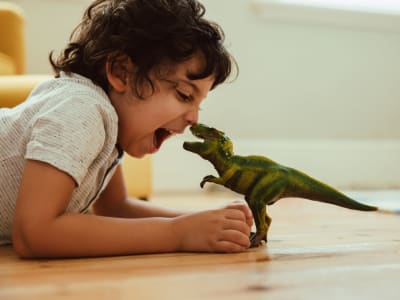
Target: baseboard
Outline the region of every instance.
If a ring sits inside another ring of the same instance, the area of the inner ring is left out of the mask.
[[[267,156],[271,159],[286,165],[302,170],[308,174],[340,189],[387,189],[400,188],[400,140],[271,140],[244,139],[235,141],[235,153],[241,155],[257,154]],[[198,156],[182,149],[183,140],[175,138],[167,142],[159,153],[154,156],[154,191],[191,191],[200,189],[199,183],[204,176],[210,174],[217,175],[211,164]]]
[[[308,24],[327,25],[343,28],[348,28],[370,30],[377,30],[389,32],[399,32],[400,18],[400,11],[398,5],[385,3],[360,3],[336,3],[325,1],[291,1],[269,0],[251,0],[251,7],[255,14],[267,20],[274,21],[282,21],[292,23]]]

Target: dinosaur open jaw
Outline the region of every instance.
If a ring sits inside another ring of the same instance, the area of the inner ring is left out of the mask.
[[[205,143],[201,142],[189,142],[187,141],[183,143],[183,148],[188,151],[198,153],[201,148],[201,146]]]
[[[191,133],[196,137],[205,140],[203,141],[210,140],[214,140],[219,139],[222,135],[223,137],[224,133],[214,128],[206,126],[206,125],[197,123],[191,126],[190,129]]]
[[[203,140],[203,141],[198,142],[194,141],[193,142],[185,141],[183,144],[183,148],[188,151],[196,153],[199,153],[201,149],[204,144],[204,139],[201,135],[199,135],[195,134],[192,130],[193,135],[198,138]]]
[[[196,153],[200,154],[208,151],[208,145],[207,147],[208,142],[212,142],[213,141],[218,140],[219,137],[221,132],[220,132],[214,128],[209,127],[203,124],[198,123],[193,125],[190,128],[191,133],[196,137],[202,140],[201,142],[184,142],[183,147],[186,150]]]
[[[204,139],[203,140],[206,138],[204,134],[204,130],[201,129],[204,129],[204,125],[197,124],[190,126],[190,130],[192,134],[192,135],[200,139]]]
[[[193,132],[192,130],[192,134],[196,137],[200,139],[205,140],[207,137],[202,134],[199,132]]]

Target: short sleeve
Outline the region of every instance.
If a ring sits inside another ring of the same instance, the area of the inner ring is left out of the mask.
[[[105,139],[105,135],[104,122],[100,111],[97,104],[87,99],[65,99],[53,107],[44,110],[38,114],[36,118],[32,123],[32,129],[30,139],[27,144],[27,149],[25,154],[25,158],[45,162],[70,175],[79,187],[90,166],[104,147]]]

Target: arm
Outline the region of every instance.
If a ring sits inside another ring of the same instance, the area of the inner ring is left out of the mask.
[[[74,188],[74,180],[68,175],[45,163],[27,160],[20,186],[14,218],[13,233],[13,242],[16,252],[22,257],[67,257],[98,256],[177,251],[211,251],[232,252],[242,251],[249,246],[248,236],[251,229],[246,222],[245,207],[238,208],[231,207],[172,218],[164,218],[156,217],[131,219],[92,215],[68,214],[65,211]],[[154,210],[146,208],[141,210],[142,214],[154,213]]]
[[[13,235],[13,243],[16,250],[20,255],[29,257],[34,256],[56,257],[69,256],[96,256],[126,254],[135,252],[174,251],[177,244],[171,230],[172,222],[164,218],[142,219],[125,219],[100,216],[64,213],[75,184],[71,177],[47,164],[35,161],[27,161],[22,179],[14,218]]]
[[[113,176],[108,185],[99,198],[93,205],[93,210],[95,214],[99,215],[116,217],[127,218],[163,217],[170,218],[185,214],[190,212],[177,211],[164,208],[145,201],[129,198],[126,192],[126,190],[121,166],[118,166],[116,171]]]

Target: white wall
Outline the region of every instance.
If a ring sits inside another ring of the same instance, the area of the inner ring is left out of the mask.
[[[61,50],[68,41],[69,36],[73,29],[79,22],[85,8],[92,0],[10,0],[7,2],[12,2],[19,5],[24,9],[26,20],[27,68],[27,73],[51,73],[51,68],[48,60],[48,56],[51,50]]]
[[[301,169],[334,185],[345,188],[375,188],[400,187],[400,30],[395,30],[400,18],[398,14],[367,13],[367,18],[360,12],[320,9],[316,10],[271,4],[263,7],[257,0],[204,0],[207,9],[207,16],[221,24],[225,31],[229,48],[235,56],[240,66],[239,78],[234,82],[220,87],[205,101],[200,121],[220,127],[233,139],[239,153],[267,155],[274,159]],[[67,40],[89,0],[54,1],[50,0],[14,0],[26,9],[27,27],[28,73],[42,73],[51,72],[46,57],[51,49],[61,49]],[[181,151],[182,140],[192,138],[188,135],[167,142],[163,150],[154,157],[155,190],[196,189],[202,176],[213,172],[211,165],[188,153]]]

